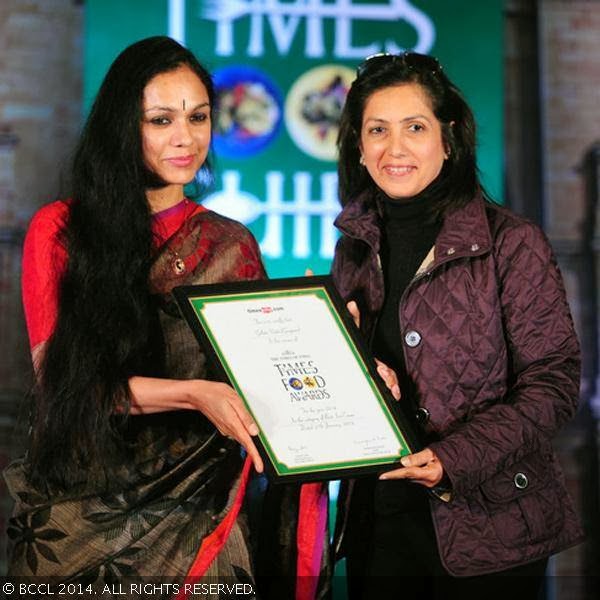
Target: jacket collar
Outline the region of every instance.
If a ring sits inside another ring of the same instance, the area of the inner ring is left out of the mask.
[[[492,242],[489,224],[486,214],[485,202],[479,194],[466,205],[445,215],[443,224],[435,242],[434,252],[428,255],[428,264],[422,266],[419,271],[425,270],[453,259],[466,256],[478,256],[489,252]],[[352,200],[344,207],[334,222],[335,226],[344,234],[352,238],[361,240],[368,244],[374,252],[379,252],[381,219],[373,203],[368,201],[367,196],[363,194]]]
[[[491,251],[492,241],[489,222],[486,213],[485,201],[479,194],[464,206],[445,215],[443,224],[435,243],[434,266],[452,259],[467,256],[479,256]]]
[[[369,245],[374,252],[379,252],[381,232],[381,218],[376,208],[374,201],[370,200],[368,193],[363,193],[347,203],[334,221],[334,225],[346,236],[363,241]]]

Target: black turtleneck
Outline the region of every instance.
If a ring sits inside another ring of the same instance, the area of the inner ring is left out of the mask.
[[[394,369],[398,374],[403,395],[409,392],[406,383],[406,371],[400,338],[399,305],[403,293],[431,248],[441,227],[440,221],[432,218],[432,207],[437,198],[426,190],[417,196],[405,199],[394,199],[381,195],[379,199],[383,215],[383,223],[380,253],[385,285],[385,298],[375,332],[373,347],[374,355]]]
[[[399,305],[403,294],[424,259],[433,245],[441,226],[440,220],[432,218],[432,210],[438,197],[427,188],[417,196],[405,199],[393,199],[386,196],[379,197],[383,218],[380,253],[385,285],[385,300],[376,326],[373,347],[373,354],[397,372],[402,397],[397,406],[417,428],[414,418],[415,409],[417,405],[410,379],[407,374],[404,358],[399,319]],[[426,489],[420,485],[400,480],[374,481],[374,510],[376,515],[387,516],[427,511],[428,505]]]

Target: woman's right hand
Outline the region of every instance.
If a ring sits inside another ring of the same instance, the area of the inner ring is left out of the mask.
[[[376,358],[375,359],[377,367],[377,371],[379,375],[383,380],[386,386],[390,391],[395,400],[400,400],[401,396],[401,393],[397,376],[395,371],[384,363]]]
[[[259,433],[258,427],[246,409],[241,398],[232,387],[224,383],[201,379],[183,380],[134,376],[129,379],[131,401],[130,414],[135,415],[150,414],[175,410],[196,410],[202,412],[215,426],[221,434],[236,440],[246,449],[258,472],[263,472],[263,462],[251,437]]]
[[[383,380],[386,386],[390,391],[396,400],[400,400],[401,394],[398,379],[395,371],[379,360],[375,358],[378,373]],[[360,311],[356,302],[355,301],[351,301],[346,304],[346,307],[352,317],[357,328],[360,328]]]
[[[222,435],[235,439],[245,448],[254,464],[255,469],[259,473],[263,471],[263,463],[251,436],[258,435],[259,429],[244,405],[241,398],[232,387],[224,383],[205,380],[194,380],[195,385],[193,403],[196,409],[202,412],[215,426]]]
[[[360,329],[360,312],[357,304],[355,301],[351,301],[346,304],[346,307],[354,321],[356,327]]]

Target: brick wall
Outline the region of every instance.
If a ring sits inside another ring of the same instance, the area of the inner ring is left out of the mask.
[[[564,275],[567,291],[582,344],[584,363],[582,394],[585,404],[577,418],[561,435],[557,443],[568,486],[577,504],[587,530],[586,542],[557,556],[552,563],[555,574],[563,577],[553,578],[551,595],[560,599],[576,600],[598,597],[597,564],[593,564],[598,551],[598,510],[594,500],[598,493],[598,473],[592,473],[589,467],[598,461],[597,424],[589,407],[592,363],[597,352],[598,333],[595,329],[599,309],[590,290],[598,289],[600,274],[588,267],[593,258],[590,247],[582,245],[586,215],[584,178],[580,169],[585,154],[600,141],[600,3],[596,0],[538,0],[538,12],[540,67],[540,92],[542,115],[542,151],[544,206],[544,227],[552,242]],[[596,239],[600,239],[600,223],[596,223]],[[594,577],[571,577],[581,574]],[[596,261],[600,249],[597,244]]]
[[[0,123],[4,129],[17,136],[19,140],[14,156],[15,195],[7,207],[7,198],[0,197],[0,225],[25,225],[35,208],[58,193],[61,168],[70,152],[81,123],[80,113],[82,52],[82,7],[71,0],[3,0],[0,4]]]
[[[82,6],[72,0],[1,0],[0,5],[0,470],[20,452],[14,433],[18,416],[26,422],[27,408],[23,400],[31,382],[30,361],[20,298],[20,269],[22,233],[31,215],[39,206],[59,193],[62,168],[67,162],[81,124],[80,108],[82,83]],[[11,509],[11,502],[0,477],[0,574],[5,571],[6,521]]]
[[[600,139],[600,3],[596,0],[539,0],[539,19],[541,75],[544,181],[546,204],[546,229],[551,238],[573,240],[580,238],[580,224],[583,217],[583,182],[578,170],[585,151]]]

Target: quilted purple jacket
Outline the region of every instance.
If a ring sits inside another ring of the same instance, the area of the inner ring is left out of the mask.
[[[579,394],[580,352],[560,274],[547,239],[538,227],[498,206],[478,198],[446,216],[434,248],[406,290],[400,304],[398,343],[403,346],[408,374],[416,384],[420,415],[426,421],[425,430],[438,440],[429,445],[442,462],[453,492],[451,501],[430,500],[441,560],[451,575],[470,576],[502,570],[542,558],[581,541],[582,533],[551,445],[556,432],[575,414]],[[384,297],[383,277],[378,257],[380,233],[378,212],[360,197],[346,205],[335,223],[343,234],[336,249],[332,273],[336,285],[345,301],[356,300],[361,311],[361,328],[369,340]],[[341,521],[346,517],[341,505]]]

